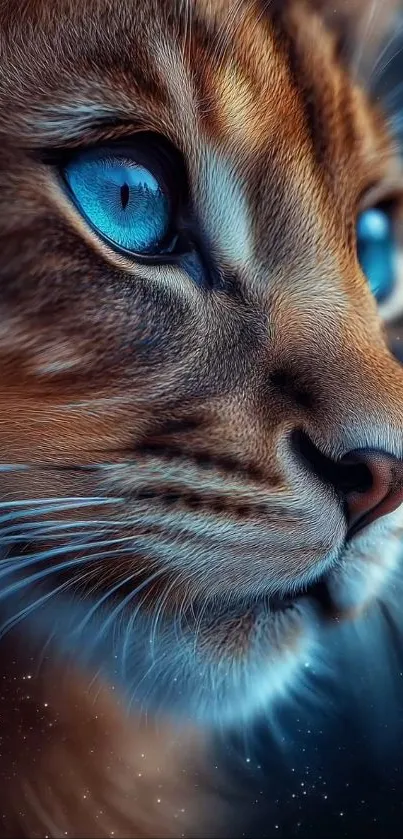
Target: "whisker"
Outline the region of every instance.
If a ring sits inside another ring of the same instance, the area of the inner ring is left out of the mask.
[[[146,592],[145,597],[138,603],[136,608],[131,614],[126,624],[125,629],[121,655],[121,671],[126,682],[128,679],[127,666],[127,662],[129,654],[129,648],[133,630],[140,608],[146,604],[147,597],[150,592]]]
[[[173,579],[171,582],[160,595],[154,608],[154,612],[149,639],[152,658],[154,658],[154,654],[155,640],[159,622],[163,614],[164,609],[170,593],[177,583],[177,579]]]
[[[48,522],[45,521],[20,523],[6,527],[0,529],[0,545],[4,536],[15,535],[26,535],[27,541],[30,541],[32,532],[39,531],[39,538],[41,534],[45,537],[50,533],[64,531],[72,531],[79,527],[87,529],[91,529],[96,526],[100,526],[102,532],[113,529],[117,527],[124,528],[127,524],[127,520],[109,519],[90,519],[78,520],[71,522],[64,519],[57,520],[53,519]]]
[[[14,556],[2,561],[0,565],[3,570],[0,571],[0,579],[10,573],[10,568],[14,569],[16,565],[19,570],[34,563],[41,562],[47,559],[52,558],[69,553],[72,551],[87,550],[97,547],[103,547],[118,544],[132,540],[132,537],[117,537],[111,540],[105,540],[89,542],[77,542],[73,540],[68,544],[60,547],[48,549],[29,556],[21,555]]]
[[[162,662],[160,657],[158,660],[158,669],[157,671],[156,661],[153,656],[150,665],[139,680],[137,680],[135,687],[129,700],[128,707],[129,712],[130,712],[135,701],[135,694],[144,682],[146,682],[153,670],[156,671],[154,682],[156,681],[157,675],[161,673],[162,669]],[[140,711],[141,715],[146,715],[148,706],[148,697],[152,692],[153,688],[151,684],[148,690],[148,694],[145,694],[140,706]],[[153,715],[155,719],[155,714],[153,710]]]
[[[27,534],[22,534],[4,537],[0,536],[0,546],[5,545],[9,545],[28,542],[30,543],[39,543],[45,541],[58,541],[62,538],[68,538],[71,534],[72,530],[68,531],[60,528],[55,532],[49,533],[41,531],[39,534],[29,535],[29,539],[27,538]],[[113,532],[113,528],[94,530],[88,528],[76,531],[73,533],[78,537],[88,536],[88,531],[93,536],[97,536],[109,532]]]
[[[208,598],[204,598],[203,604],[200,610],[195,623],[194,636],[193,653],[195,657],[197,653],[197,647],[199,642],[203,620],[209,604]]]
[[[101,596],[95,604],[90,608],[85,617],[81,622],[75,631],[75,632],[80,633],[91,619],[95,613],[105,601],[124,585],[131,580],[139,576],[143,571],[138,570],[117,583]],[[140,589],[138,588],[132,592],[135,593]]]
[[[34,503],[39,505],[48,504],[51,502],[55,502],[63,504],[66,502],[71,502],[78,503],[76,502],[90,503],[99,502],[103,503],[111,501],[117,502],[116,501],[120,502],[124,499],[114,497],[104,496],[71,496],[59,497],[55,496],[55,497],[28,499],[20,499],[12,501],[0,501],[0,507],[11,508],[30,505]]]
[[[386,70],[399,55],[402,51],[402,47],[400,43],[393,52],[390,52],[392,45],[396,42],[398,33],[395,32],[383,49],[375,62],[370,74],[369,83],[370,88],[375,87],[377,82],[382,76]]]
[[[131,600],[141,591],[148,586],[150,582],[164,574],[165,569],[159,569],[150,576],[132,591],[128,593],[108,616],[104,622],[101,629],[101,634],[105,634],[106,630],[110,627],[110,625],[115,619],[117,615],[121,613]]]
[[[364,50],[364,46],[369,38],[373,26],[375,21],[377,11],[379,10],[379,5],[378,0],[372,0],[368,13],[364,22],[364,26],[359,38],[357,40],[358,47],[351,63],[351,70],[354,75],[358,77],[363,56]]]
[[[9,585],[5,588],[0,590],[0,601],[31,585],[33,582],[38,582],[59,571],[101,558],[113,554],[113,552],[100,552],[94,555],[81,557],[76,557],[58,564],[49,566]],[[12,576],[18,568],[10,568],[1,576]],[[35,564],[35,560],[32,560],[31,564]]]
[[[39,515],[48,515],[55,512],[56,513],[87,507],[124,503],[124,499],[101,497],[92,499],[88,498],[84,499],[67,499],[67,501],[73,500],[75,503],[66,503],[66,499],[55,504],[45,506],[48,500],[35,501],[41,506],[36,507],[32,507],[32,502],[2,502],[0,506],[7,509],[15,509],[16,511],[0,516],[0,525],[22,518]]]
[[[17,464],[7,463],[0,463],[0,472],[18,471],[22,471],[26,470],[30,468],[27,464],[21,464],[15,463]]]

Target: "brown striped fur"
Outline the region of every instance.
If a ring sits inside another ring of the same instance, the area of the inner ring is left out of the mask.
[[[372,189],[383,201],[400,195],[401,165],[380,106],[371,102],[363,83],[378,54],[393,8],[383,1],[369,20],[366,0],[56,0],[0,0],[0,461],[29,465],[29,469],[1,473],[2,501],[128,493],[131,513],[164,510],[159,536],[171,538],[173,515],[181,522],[196,516],[203,536],[195,543],[175,524],[166,576],[151,588],[145,611],[162,600],[168,614],[200,597],[228,604],[275,584],[283,592],[307,582],[344,533],[340,515],[326,490],[287,461],[288,433],[301,428],[324,454],[335,459],[360,446],[379,446],[403,457],[403,375],[387,346],[386,330],[356,259],[355,220]],[[207,770],[202,768],[210,737],[197,719],[196,731],[166,714],[127,713],[117,688],[76,661],[74,671],[55,652],[31,680],[29,704],[53,709],[49,728],[37,726],[21,696],[21,678],[31,667],[22,629],[13,643],[1,641],[0,663],[9,685],[3,722],[5,742],[0,765],[4,837],[151,837],[216,834],[222,820],[219,803],[210,804]],[[108,247],[89,229],[62,191],[54,162],[59,152],[122,139],[134,143],[138,131],[162,135],[178,155],[204,254],[205,288],[200,288],[183,269],[142,265]],[[228,618],[199,625],[200,656],[243,661],[252,645],[254,620],[232,605]],[[160,559],[135,554],[95,562],[85,584],[100,594],[134,568],[141,579],[160,567]],[[384,531],[373,549],[365,541],[344,559],[334,591],[353,573],[365,582],[384,561]],[[303,633],[297,618],[282,630],[267,626],[267,669],[299,649]],[[367,605],[375,591],[368,582],[368,598],[346,605],[346,615]],[[233,529],[234,537],[215,541],[220,523]],[[116,517],[113,506],[102,513],[104,524]],[[79,515],[100,518],[96,506]],[[75,510],[61,513],[68,523],[78,515]]]

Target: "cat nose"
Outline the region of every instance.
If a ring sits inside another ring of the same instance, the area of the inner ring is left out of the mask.
[[[376,520],[396,510],[403,502],[403,461],[386,451],[374,449],[359,449],[348,452],[341,460],[336,461],[323,454],[312,441],[311,437],[300,430],[292,435],[293,448],[307,468],[313,472],[323,481],[333,486],[340,500],[344,505],[347,519],[348,539]]]
[[[348,534],[350,538],[376,520],[396,510],[403,502],[403,461],[384,451],[363,449],[350,452],[340,461],[347,471],[348,479],[344,489],[344,493],[348,522]]]

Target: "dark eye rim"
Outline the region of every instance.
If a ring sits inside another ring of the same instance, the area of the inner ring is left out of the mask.
[[[191,249],[189,238],[185,231],[180,230],[179,217],[188,193],[183,163],[180,159],[179,152],[161,138],[141,132],[132,142],[120,141],[113,143],[101,143],[83,148],[71,150],[60,163],[58,169],[59,182],[64,192],[92,232],[113,251],[135,262],[146,265],[177,264],[182,256]],[[159,243],[149,252],[138,252],[124,247],[103,233],[96,227],[83,209],[68,181],[67,170],[70,163],[84,156],[94,155],[94,158],[109,155],[116,158],[123,157],[131,158],[148,169],[162,187],[169,203],[170,215],[170,222],[166,233]],[[173,178],[173,167],[180,160],[180,177]]]

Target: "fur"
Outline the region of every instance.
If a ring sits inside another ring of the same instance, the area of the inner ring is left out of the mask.
[[[8,685],[4,725],[7,745],[1,757],[4,836],[138,837],[216,835],[228,819],[222,797],[213,799],[207,764],[215,731],[248,724],[260,712],[299,688],[305,657],[322,646],[330,623],[354,620],[386,591],[399,563],[402,511],[385,517],[346,546],[347,520],[334,488],[303,455],[312,448],[330,465],[359,448],[381,449],[403,461],[403,374],[388,345],[397,311],[379,311],[357,261],[355,234],[356,214],[367,204],[393,201],[397,225],[401,217],[402,166],[388,117],[367,88],[369,68],[376,68],[393,20],[394,4],[316,0],[184,0],[57,0],[0,1],[0,548],[1,663]],[[124,142],[151,155],[158,141],[171,160],[178,223],[190,234],[194,246],[185,260],[155,264],[115,251],[90,228],[64,190],[60,172],[79,148]],[[324,577],[335,613],[326,619],[309,591]],[[32,722],[32,710],[46,707],[46,725]],[[30,676],[28,708],[20,694]]]

